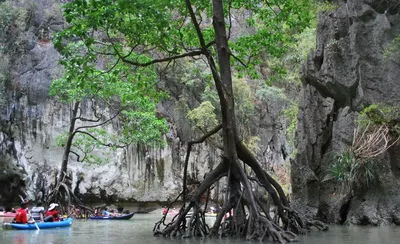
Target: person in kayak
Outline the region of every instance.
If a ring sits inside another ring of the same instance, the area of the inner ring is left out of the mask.
[[[42,208],[42,202],[40,201],[38,201],[35,208],[34,206],[31,211],[31,215],[34,220],[39,220],[37,221],[43,222],[44,220],[44,210],[45,210],[43,206]]]
[[[99,207],[95,207],[94,216],[100,216],[99,209]]]
[[[13,222],[21,224],[25,224],[28,223],[28,215],[26,210],[27,206],[27,201],[23,201],[22,203],[21,201],[20,208],[16,211],[16,215],[15,218]]]
[[[59,215],[59,213],[57,209],[58,205],[59,204],[53,203],[51,203],[48,209],[48,210],[45,214],[46,218],[45,216],[44,222],[58,222],[60,220]]]
[[[102,212],[102,216],[110,217],[108,216],[110,216],[110,212],[108,212],[108,208],[106,207]]]

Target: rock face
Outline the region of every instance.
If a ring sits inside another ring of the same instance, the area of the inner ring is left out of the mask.
[[[19,202],[19,195],[35,200],[42,198],[54,181],[61,166],[63,148],[56,146],[57,136],[66,132],[69,125],[70,107],[59,102],[48,96],[49,87],[52,80],[61,72],[58,63],[60,56],[49,40],[38,35],[43,32],[33,28],[27,34],[29,44],[22,56],[13,61],[10,83],[6,88],[6,101],[1,111],[0,128],[0,205]],[[187,88],[181,83],[172,81],[162,83],[169,91],[171,97],[159,105],[158,112],[167,118],[171,130],[164,136],[168,144],[163,148],[150,148],[139,145],[133,145],[109,154],[110,163],[103,165],[79,164],[72,155],[69,162],[69,174],[72,179],[72,187],[85,203],[100,202],[115,203],[119,201],[140,202],[164,202],[174,199],[180,191],[187,142],[198,137],[193,131],[186,115],[179,111],[179,99],[184,93],[189,99],[189,106],[193,108],[198,106],[201,97],[198,90]],[[284,123],[279,115],[280,111],[286,104],[281,101],[259,101],[257,108],[256,125],[251,131],[260,138],[258,145],[261,149],[257,156],[264,167],[271,166],[271,162],[282,166],[292,149],[285,144]],[[220,152],[206,143],[194,146],[189,163],[190,178],[194,181],[203,179],[205,173],[218,164],[220,160]],[[59,1],[41,0],[36,2],[37,6],[35,14],[38,22],[35,26],[40,29],[41,23],[49,21],[43,18],[47,10],[44,6],[51,6],[59,12]],[[62,28],[62,18],[53,15],[52,24],[46,30],[48,36]],[[111,133],[115,133],[117,125],[113,124],[106,129]]]
[[[397,54],[387,52],[400,34],[400,6],[397,0],[350,0],[336,2],[336,10],[320,14],[317,33],[317,46],[315,51],[310,54],[303,70],[303,86],[301,95],[297,145],[298,149],[297,157],[292,166],[292,179],[294,199],[298,203],[306,203],[306,213],[334,223],[370,224],[375,225],[391,223],[399,224],[400,192],[399,187],[399,161],[398,152],[400,147],[396,146],[380,159],[381,183],[365,192],[351,197],[341,191],[336,182],[322,180],[327,173],[328,166],[323,159],[331,152],[342,152],[351,145],[355,126],[354,122],[359,112],[368,105],[382,103],[396,106],[400,106],[400,66]]]

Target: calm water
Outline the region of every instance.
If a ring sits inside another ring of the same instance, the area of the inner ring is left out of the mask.
[[[43,244],[104,244],[108,243],[117,244],[211,244],[227,244],[250,243],[242,240],[216,239],[208,239],[204,240],[196,239],[172,240],[160,237],[153,237],[152,232],[153,225],[160,217],[160,215],[152,214],[138,214],[128,221],[105,221],[83,220],[75,220],[71,228],[63,228],[57,229],[21,231],[0,230],[0,244],[34,244],[38,243]],[[300,237],[300,243],[315,244],[351,244],[360,244],[375,243],[396,244],[400,243],[400,227],[373,227],[333,226],[330,231],[326,232],[313,231],[309,235]]]

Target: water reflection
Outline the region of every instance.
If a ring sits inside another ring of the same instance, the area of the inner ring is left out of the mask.
[[[163,244],[228,244],[250,243],[243,240],[217,239],[171,239],[152,236],[152,230],[154,223],[160,219],[162,215],[156,214],[137,214],[130,221],[75,220],[71,228],[63,228],[55,229],[12,231],[0,230],[0,243],[21,244],[68,244],[72,243],[93,244]],[[300,237],[300,243],[315,244],[319,243],[330,244],[336,243],[351,244],[360,244],[379,243],[392,244],[400,242],[400,227],[366,227],[344,226],[331,226],[331,230],[327,232],[322,232],[314,231],[307,235]]]
[[[61,244],[68,243],[65,241],[72,241],[73,239],[72,232],[74,231],[70,228],[60,228],[58,229],[54,229],[32,230],[22,230],[16,231],[4,230],[0,232],[0,243],[24,244],[39,243],[57,244]]]
[[[315,231],[305,236],[300,236],[300,243],[317,243],[332,244],[336,243],[351,244],[383,243],[388,244],[396,244],[400,242],[400,228],[396,226],[369,227],[365,226],[331,226],[330,231],[326,232],[319,232]]]

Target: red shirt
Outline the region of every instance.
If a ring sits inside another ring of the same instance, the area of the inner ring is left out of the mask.
[[[59,217],[58,214],[59,214],[57,210],[53,209],[54,210],[49,210],[46,212],[46,216],[51,216],[52,214],[53,218],[53,221],[59,221]]]
[[[24,223],[24,224],[28,222],[28,219],[26,210],[23,208],[19,208],[16,213],[15,222],[18,223]]]

